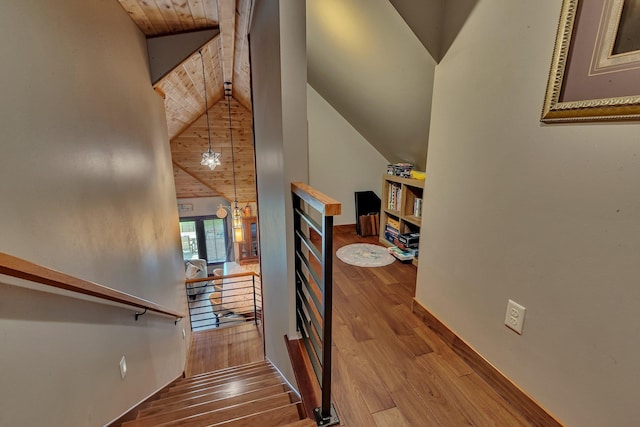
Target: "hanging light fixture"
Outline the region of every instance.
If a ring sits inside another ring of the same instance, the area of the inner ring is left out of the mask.
[[[232,221],[234,242],[243,242],[242,217],[242,210],[238,207],[236,182],[235,163],[235,159],[233,141],[231,110],[230,103],[232,92],[231,82],[224,82],[225,97],[227,98],[228,109],[229,131],[232,159],[233,184],[234,186],[234,205],[232,215]]]
[[[231,83],[229,82],[224,82],[224,90],[227,101],[228,107],[229,132],[232,160],[232,167],[234,191],[234,208],[222,205],[219,205],[216,215],[220,218],[225,218],[227,215],[227,209],[231,212],[232,216],[233,240],[239,243],[244,240],[242,225],[242,210],[238,207],[236,180],[235,167],[235,158],[233,142],[232,124],[230,102],[232,92]]]
[[[221,164],[220,159],[221,153],[215,152],[212,150],[211,143],[211,136],[209,120],[208,107],[207,88],[206,83],[204,62],[202,53],[202,49],[200,49],[199,52],[201,60],[202,66],[203,83],[204,89],[205,107],[205,111],[208,135],[208,150],[202,153],[201,165],[208,166],[212,170]]]

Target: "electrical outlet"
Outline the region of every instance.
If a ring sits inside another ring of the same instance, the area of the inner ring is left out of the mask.
[[[505,325],[519,334],[522,334],[522,331],[526,312],[526,308],[523,306],[509,299],[508,301],[505,319]]]
[[[121,378],[124,379],[126,375],[127,369],[126,360],[124,355],[120,361],[120,368]]]

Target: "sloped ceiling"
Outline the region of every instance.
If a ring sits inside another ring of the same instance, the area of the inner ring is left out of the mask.
[[[233,156],[230,141],[228,104],[226,99],[221,100],[209,109],[209,120],[211,132],[211,144],[214,151],[221,153],[221,164],[212,171],[207,167],[200,164],[201,153],[208,149],[208,134],[205,114],[198,118],[178,136],[170,142],[173,162],[180,172],[176,177],[177,194],[183,194],[193,191],[199,191],[204,195],[219,195],[230,201],[234,200],[236,196],[234,189],[234,169],[237,193],[237,200],[242,203],[256,201],[255,164],[251,119],[251,113],[235,99],[231,98],[231,110],[233,137]],[[189,187],[178,190],[179,180],[185,174],[196,180],[191,182]],[[207,188],[218,194],[207,194],[203,188]],[[196,181],[202,186],[194,187]]]
[[[164,98],[168,130],[174,164],[174,176],[178,195],[220,195],[234,201],[233,177],[228,131],[227,101],[224,97],[224,82],[232,82],[232,111],[234,126],[234,153],[236,157],[236,178],[238,201],[255,201],[255,176],[251,130],[250,74],[247,35],[252,5],[252,0],[186,0],[179,2],[168,0],[117,0],[147,37],[153,37],[177,34],[202,29],[219,29],[219,34],[201,48],[202,59],[199,52],[194,52],[153,86]],[[213,172],[199,164],[202,152],[207,149],[206,126],[204,119],[205,105],[210,107],[210,121],[212,128],[212,143],[214,151],[222,151],[222,166],[218,166]],[[203,64],[206,84],[206,103],[203,77]],[[224,105],[224,115],[220,110],[220,105]],[[227,135],[225,141],[220,135]]]
[[[389,0],[421,42],[428,50],[433,58],[438,62],[443,58],[478,1],[479,0],[457,0],[453,1],[439,0]]]
[[[390,162],[406,161],[415,164],[420,170],[425,168],[435,61],[388,0],[307,0],[307,47],[308,83],[328,102]]]

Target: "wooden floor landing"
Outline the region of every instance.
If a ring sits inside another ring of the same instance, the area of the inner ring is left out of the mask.
[[[192,339],[186,365],[185,374],[188,377],[225,368],[256,362],[264,360],[263,340],[260,326],[253,323],[245,323],[240,325],[197,332],[192,332]]]

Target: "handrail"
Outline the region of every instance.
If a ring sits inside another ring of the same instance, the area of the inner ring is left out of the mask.
[[[165,307],[147,300],[89,281],[72,276],[34,263],[5,253],[0,252],[0,274],[6,275],[82,294],[131,306],[149,311],[167,315],[180,319],[184,318],[185,314]]]
[[[318,191],[312,187],[302,182],[291,182],[291,191],[303,200],[325,216],[335,216],[341,214],[341,203]]]
[[[331,392],[332,370],[331,363],[333,279],[333,216],[341,214],[341,203],[323,194],[306,184],[294,181],[291,185],[294,219],[294,247],[296,286],[296,322],[297,330],[302,337],[302,345],[297,346],[300,350],[304,349],[310,363],[305,365],[305,370],[299,374],[308,376],[310,370],[315,376],[320,387],[320,406],[313,408],[312,412],[317,424],[324,427],[339,424],[340,420],[331,402]],[[321,223],[317,223],[307,211],[307,207],[316,210],[322,217]],[[312,241],[311,230],[317,232],[321,240],[320,249]],[[317,298],[310,282],[322,297]],[[314,270],[314,265],[319,265],[320,272]],[[310,253],[318,263],[307,257]],[[303,220],[309,226],[303,228]],[[317,396],[312,399],[314,406]],[[298,354],[290,350],[290,354]]]

